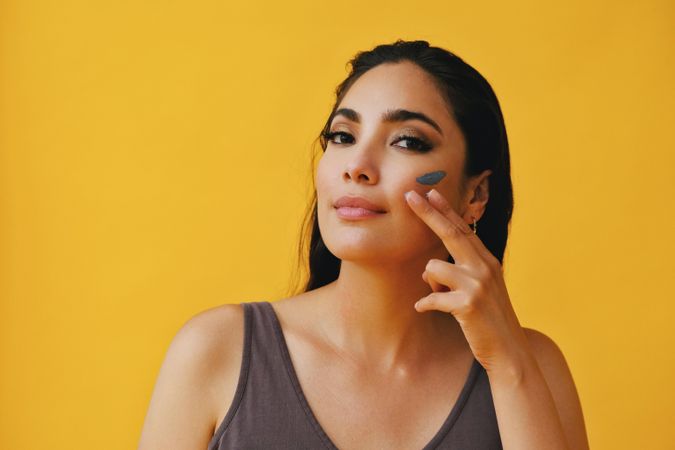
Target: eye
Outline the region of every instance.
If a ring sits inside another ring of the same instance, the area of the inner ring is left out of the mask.
[[[337,144],[341,144],[352,143],[353,141],[353,137],[351,134],[341,131],[337,131],[333,132],[330,132],[324,133],[323,137],[330,142]],[[346,138],[352,139],[352,142],[337,142],[333,141],[333,138],[338,136],[342,138],[348,137]]]
[[[413,136],[405,135],[401,135],[393,142],[408,141],[411,143],[406,146],[402,148],[404,148],[416,151],[424,152],[428,151],[432,149],[432,145],[426,141],[422,139]]]
[[[397,147],[418,152],[427,152],[434,147],[424,139],[409,135],[399,135],[392,143],[392,144],[403,141],[407,142],[407,145]],[[328,142],[339,145],[352,144],[354,140],[353,136],[349,133],[342,131],[325,132],[323,136]],[[335,142],[334,138],[340,138],[339,142]],[[342,139],[348,140],[346,142]]]

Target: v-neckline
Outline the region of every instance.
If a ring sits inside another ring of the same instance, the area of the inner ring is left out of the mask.
[[[309,420],[324,443],[329,448],[333,450],[339,450],[336,444],[332,441],[319,422],[309,404],[300,384],[295,368],[291,359],[289,350],[281,324],[274,308],[269,301],[263,301],[262,304],[267,307],[273,319],[274,329],[286,368],[299,400]],[[464,384],[456,401],[440,428],[422,450],[432,450],[442,441],[449,432],[460,415],[479,374],[480,365],[475,356]]]

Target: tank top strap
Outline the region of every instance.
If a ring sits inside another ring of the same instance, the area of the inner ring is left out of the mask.
[[[251,307],[246,303],[241,303],[244,315],[243,346],[241,363],[238,381],[234,397],[226,414],[220,424],[217,425],[213,435],[207,447],[208,450],[220,449],[223,443],[222,439],[226,431],[231,425],[241,406],[248,381],[248,376],[250,372],[251,362],[252,335],[253,327],[253,313]]]
[[[269,302],[265,301],[241,303],[244,313],[244,345],[241,370],[235,396],[226,415],[217,428],[208,446],[208,450],[238,448],[313,449],[327,447],[324,438],[318,433],[315,425],[308,419],[305,407],[298,397],[297,389],[288,370],[289,355],[284,351],[282,331],[274,310]]]
[[[283,390],[278,392],[293,392],[292,388],[286,375],[287,367],[286,355],[282,350],[279,340],[281,336],[277,335],[280,331],[278,320],[270,303],[266,301],[243,303],[250,311],[252,326],[251,346],[252,364],[256,369],[251,372],[255,372],[254,376],[260,376],[260,380],[256,379],[257,386],[274,382],[276,388],[282,389],[291,386],[291,390]]]

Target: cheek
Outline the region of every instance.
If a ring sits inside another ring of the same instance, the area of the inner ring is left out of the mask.
[[[447,203],[454,205],[458,197],[458,175],[453,168],[448,169],[446,163],[443,168],[420,171],[411,176],[411,182],[407,183],[413,187],[410,187],[420,194],[424,194],[434,189],[445,199]]]
[[[332,208],[332,201],[337,199],[332,197],[339,191],[339,171],[336,170],[334,162],[329,157],[323,156],[319,161],[316,167],[315,173],[314,184],[316,190],[318,214],[323,215]]]
[[[330,174],[330,170],[327,163],[328,162],[325,156],[322,156],[317,165],[315,172],[314,184],[316,188],[318,196],[323,189]]]
[[[429,184],[421,183],[418,181],[421,175],[428,173],[422,170],[410,172],[401,175],[400,180],[396,186],[396,202],[402,204],[412,212],[405,198],[404,194],[409,191],[414,191],[423,196],[433,188],[440,192],[445,196],[447,191],[449,190],[446,184],[447,177],[439,183],[435,184]]]

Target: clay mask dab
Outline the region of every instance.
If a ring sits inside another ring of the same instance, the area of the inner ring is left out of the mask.
[[[416,178],[416,182],[426,185],[431,185],[436,184],[442,180],[447,174],[445,171],[433,171],[435,172],[430,172]]]

